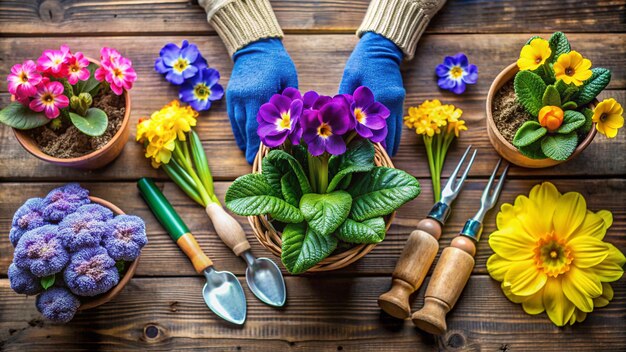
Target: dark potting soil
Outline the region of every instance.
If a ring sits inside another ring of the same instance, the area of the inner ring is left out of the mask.
[[[121,127],[124,118],[125,110],[125,101],[124,97],[115,95],[110,89],[104,93],[100,92],[93,99],[93,106],[102,110],[108,115],[108,125],[104,134],[97,137],[91,137],[86,135],[81,132],[69,121],[63,121],[62,126],[56,130],[51,129],[49,124],[31,131],[30,134],[43,152],[51,156],[59,158],[73,158],[82,156],[93,152],[101,148],[109,142]]]
[[[515,94],[513,80],[509,80],[501,89],[497,91],[494,97],[492,107],[492,115],[497,128],[505,139],[512,143],[515,134],[521,125],[527,121],[534,119],[534,117],[525,111],[524,107],[518,103]]]

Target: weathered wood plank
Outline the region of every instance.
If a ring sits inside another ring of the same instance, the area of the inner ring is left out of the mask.
[[[430,351],[442,350],[457,351],[534,351],[540,346],[543,351],[582,350],[622,351],[626,332],[623,328],[623,318],[626,313],[626,279],[613,284],[615,292],[614,300],[608,307],[597,309],[582,323],[562,328],[554,327],[545,315],[529,316],[519,306],[509,302],[501,292],[498,283],[486,276],[472,276],[456,307],[448,316],[449,333],[441,337],[434,337],[416,329],[410,321],[399,321],[381,313],[375,299],[389,287],[388,279],[383,277],[287,277],[288,300],[285,309],[275,310],[261,303],[246,289],[248,308],[247,322],[243,328],[230,327],[209,311],[201,297],[203,278],[153,278],[133,279],[118,298],[101,307],[78,314],[73,321],[65,325],[56,325],[42,320],[34,306],[34,298],[13,294],[6,279],[0,280],[0,309],[2,316],[0,323],[0,348],[5,351],[96,350],[185,350],[189,349],[271,351],[281,350],[300,351],[405,351],[409,350]],[[412,304],[415,311],[421,307],[425,284]],[[159,335],[151,339],[145,332],[148,327]]]
[[[415,60],[407,64],[404,70],[407,93],[406,106],[416,105],[427,99],[437,98],[455,104],[465,111],[464,117],[471,129],[461,137],[458,148],[452,148],[449,158],[454,161],[469,143],[481,149],[481,156],[472,170],[472,176],[487,175],[498,158],[486,136],[484,117],[484,99],[491,82],[500,70],[516,58],[520,43],[526,39],[527,35],[427,35],[423,39]],[[83,50],[89,55],[96,56],[101,45],[114,46],[133,59],[140,78],[131,94],[133,98],[133,125],[140,116],[144,116],[176,97],[176,89],[170,85],[152,69],[154,58],[161,46],[168,41],[181,41],[176,37],[142,37],[138,38],[108,37],[97,40],[82,38],[12,38],[0,39],[0,72],[8,72],[13,63],[36,57],[44,48],[67,43],[73,48]],[[0,134],[0,180],[94,180],[133,179],[142,176],[163,177],[142,160],[141,146],[129,141],[121,158],[105,169],[93,172],[71,170],[46,164],[32,157],[21,148],[15,140],[10,129],[1,126]],[[313,89],[329,94],[334,92],[340,80],[344,63],[357,39],[349,35],[315,35],[311,36],[289,36],[285,42],[299,70],[300,86],[303,91]],[[203,114],[197,129],[211,157],[209,161],[216,179],[230,180],[249,171],[249,167],[235,145],[226,113],[225,101],[221,101],[207,114]],[[625,175],[626,169],[622,163],[615,163],[612,151],[626,149],[626,138],[623,132],[612,141],[599,135],[592,145],[577,159],[555,168],[536,170],[512,169],[512,175]],[[626,101],[626,33],[597,40],[597,35],[570,35],[575,47],[590,57],[596,65],[611,68],[614,72],[610,91],[603,93],[603,97],[614,96],[621,102]],[[479,65],[481,77],[478,84],[461,97],[437,89],[433,69],[445,54],[451,54],[465,49],[471,60]],[[428,177],[427,165],[423,148],[417,136],[405,129],[400,149],[394,160],[398,166],[420,177]],[[220,41],[214,37],[191,37],[192,41],[198,43],[212,66],[220,70],[225,85],[231,70],[231,64]],[[6,93],[0,97],[4,104],[9,100]],[[6,81],[1,81],[0,90],[6,90]],[[452,170],[449,162],[443,174]],[[472,42],[471,49],[462,43]],[[606,47],[616,48],[607,51]]]
[[[0,32],[11,35],[54,34],[104,35],[118,33],[122,35],[152,33],[213,33],[212,28],[207,24],[204,12],[195,1],[184,0],[144,1],[122,1],[110,2],[99,0],[89,2],[49,0],[44,1],[28,0],[15,0],[0,2]],[[626,32],[626,25],[621,15],[626,7],[624,0],[579,2],[574,0],[561,1],[555,0],[534,1],[531,7],[514,0],[478,0],[472,1],[450,0],[427,29],[431,33],[492,33],[529,32],[541,26],[543,32],[555,31]],[[289,0],[272,0],[272,5],[281,25],[286,32],[317,31],[354,32],[361,22],[370,0],[347,1],[343,0],[310,0],[294,2]]]
[[[84,183],[91,193],[104,198],[119,206],[127,213],[138,215],[146,221],[150,243],[145,249],[137,272],[138,276],[164,276],[195,275],[192,266],[157,222],[139,195],[134,183]],[[343,274],[371,274],[390,275],[408,236],[415,228],[419,220],[426,216],[432,205],[432,188],[428,179],[420,178],[424,190],[418,198],[401,208],[385,240],[370,253],[355,264],[336,273]],[[586,197],[588,208],[595,211],[606,209],[613,212],[615,222],[605,238],[626,253],[626,238],[622,235],[626,230],[626,179],[611,179],[606,180],[554,180],[555,185],[563,192],[578,191]],[[193,203],[170,181],[159,185],[196,237],[218,268],[234,271],[238,274],[244,274],[245,268],[243,261],[235,257],[219,239],[202,208]],[[28,183],[24,184],[0,183],[0,277],[5,275],[12,258],[13,250],[7,236],[14,211],[28,198],[44,195],[59,184]],[[466,220],[474,214],[479,206],[478,200],[486,181],[473,179],[468,181],[459,197],[454,204],[453,211],[440,242],[442,248],[448,245],[451,239],[458,234]],[[479,243],[474,273],[486,273],[485,262],[492,253],[488,243],[488,235],[495,230],[495,217],[499,204],[486,218],[483,238]],[[504,202],[512,203],[518,194],[528,194],[533,185],[541,181],[533,180],[508,180],[500,199],[500,205]],[[237,217],[246,231],[254,253],[258,256],[271,255],[255,238],[246,219],[242,217]],[[217,196],[222,199],[229,183],[217,182]],[[281,258],[272,257],[277,263]]]

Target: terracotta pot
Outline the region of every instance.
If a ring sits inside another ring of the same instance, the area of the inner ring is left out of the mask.
[[[73,158],[57,158],[44,153],[26,131],[14,129],[14,133],[19,143],[30,153],[36,157],[47,162],[58,165],[72,168],[83,169],[95,169],[103,167],[113,161],[122,151],[129,137],[130,131],[129,121],[130,121],[131,102],[129,93],[125,89],[123,94],[125,101],[125,114],[120,128],[110,141],[101,148],[89,154]],[[88,60],[99,65],[99,62],[93,59]]]
[[[117,297],[122,290],[131,279],[133,277],[139,262],[139,257],[128,266],[124,275],[120,280],[117,285],[107,292],[93,297],[79,297],[81,304],[78,310],[80,311],[94,308],[106,303]],[[125,213],[112,203],[97,197],[89,196],[90,200],[94,203],[99,204],[112,210],[117,215],[121,215]]]
[[[490,141],[494,148],[503,158],[516,165],[529,168],[542,168],[554,166],[572,159],[582,152],[592,141],[597,132],[594,125],[586,137],[577,147],[571,156],[566,161],[557,161],[549,158],[543,159],[532,159],[525,156],[518,151],[517,148],[505,139],[497,128],[492,116],[492,104],[495,95],[504,84],[513,79],[519,70],[515,62],[502,71],[494,80],[489,90],[486,102],[486,112],[487,116],[486,120],[488,136]],[[597,103],[597,99],[590,104],[594,107]]]

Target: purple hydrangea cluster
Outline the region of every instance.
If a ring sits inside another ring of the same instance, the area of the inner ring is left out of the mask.
[[[338,95],[333,97],[320,95],[313,91],[308,92],[303,95],[295,88],[286,88],[282,94],[273,95],[269,102],[262,105],[257,116],[257,121],[259,125],[257,132],[263,143],[270,148],[278,147],[288,139],[294,144],[306,143],[308,151],[314,156],[319,156],[326,152],[333,155],[343,154],[346,150],[346,139],[351,138],[357,135],[376,143],[383,142],[387,134],[387,127],[386,120],[391,112],[381,103],[376,101],[372,92],[368,87],[362,86],[356,89],[352,95],[346,94]]]
[[[37,307],[44,317],[56,322],[66,322],[71,320],[80,305],[79,296],[95,296],[106,292],[118,284],[120,277],[119,264],[136,260],[147,241],[144,223],[140,217],[125,215],[115,216],[111,210],[98,204],[90,202],[88,191],[76,184],[69,184],[51,191],[45,198],[28,199],[15,213],[9,238],[15,247],[13,263],[9,266],[8,275],[11,287],[16,293],[31,295],[39,294],[37,301]]]

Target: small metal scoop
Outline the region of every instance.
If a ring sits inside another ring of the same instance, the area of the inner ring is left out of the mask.
[[[206,304],[214,313],[225,320],[235,324],[240,325],[244,323],[246,318],[246,302],[244,293],[241,285],[233,273],[226,271],[216,271],[212,265],[204,270],[204,275],[207,281],[203,289],[203,296]]]

